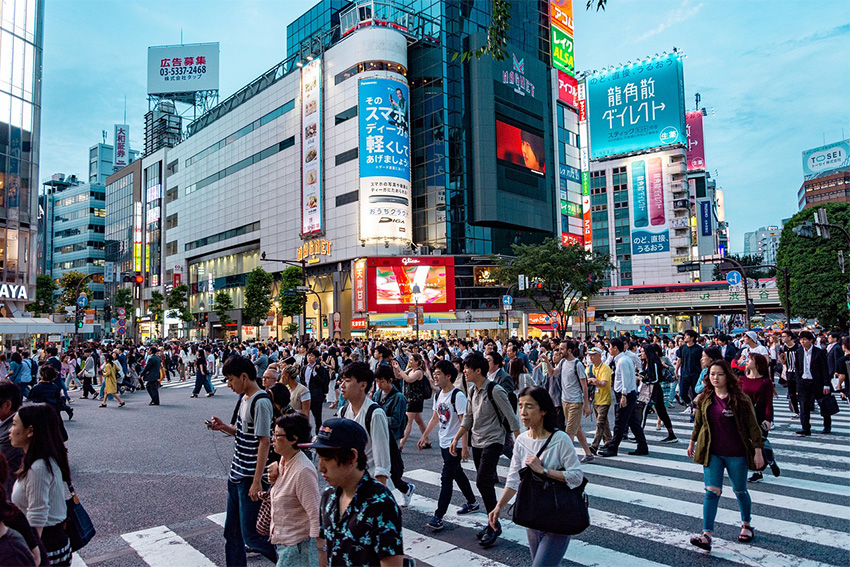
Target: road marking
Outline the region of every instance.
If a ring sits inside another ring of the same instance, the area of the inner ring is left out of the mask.
[[[405,554],[415,559],[429,564],[435,567],[455,567],[459,565],[474,567],[509,567],[504,564],[489,558],[425,535],[419,533],[403,527],[402,534],[404,542]]]
[[[80,553],[75,553],[72,555],[72,559],[70,567],[87,567],[86,563],[83,560],[79,554]]]
[[[226,512],[221,512],[223,513],[214,514],[206,517],[208,519],[221,526],[224,527],[225,523],[226,516]]]
[[[150,567],[173,567],[178,565],[182,567],[215,567],[214,563],[187,542],[165,526],[158,526],[145,530],[125,534],[121,536]]]
[[[785,438],[777,437],[777,432],[775,430],[771,432],[769,439],[772,446],[790,446],[796,448],[806,448],[824,451],[832,451],[842,453],[850,453],[850,447],[843,445],[837,445],[829,443],[819,443],[815,441],[803,441],[802,438],[793,434],[794,438]],[[684,423],[673,426],[676,433],[689,440],[693,429],[692,427],[686,428]]]

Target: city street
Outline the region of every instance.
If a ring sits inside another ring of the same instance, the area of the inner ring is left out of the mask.
[[[833,434],[800,440],[793,433],[797,426],[778,399],[776,429],[769,435],[783,474],[750,486],[756,540],[748,545],[736,542],[741,518],[727,477],[721,501],[713,550],[708,557],[687,542],[701,527],[703,482],[701,468],[685,456],[690,425],[677,407],[672,408],[679,444],[660,445],[661,432],[655,432],[652,417],[646,425],[651,454],[643,457],[627,456],[631,443],[624,443],[618,456],[582,466],[589,479],[591,527],[572,541],[562,564],[643,566],[714,565],[734,564],[785,567],[849,564],[850,560],[850,442],[850,410],[845,403],[834,419]],[[162,388],[162,406],[150,408],[146,393],[127,394],[127,407],[100,409],[97,402],[74,399],[75,419],[65,423],[70,435],[69,450],[75,487],[98,529],[97,537],[75,559],[75,564],[103,567],[168,566],[203,567],[224,564],[224,542],[221,525],[224,521],[226,482],[233,439],[207,430],[202,421],[215,414],[228,421],[237,397],[220,383],[215,397],[190,399],[191,382],[173,383]],[[436,449],[417,452],[411,442],[403,454],[407,480],[417,484],[411,507],[403,510],[405,551],[418,565],[495,567],[528,565],[529,559],[525,529],[503,520],[504,536],[494,548],[481,550],[474,536],[486,519],[483,513],[458,517],[450,507],[444,531],[434,534],[423,527],[435,509],[439,488],[440,457]],[[499,471],[502,483],[509,463],[504,459]],[[250,565],[269,565],[265,559],[249,559]],[[464,466],[471,480],[475,476],[471,461]],[[587,419],[584,428],[592,436],[593,424]],[[463,503],[457,489],[453,505]]]

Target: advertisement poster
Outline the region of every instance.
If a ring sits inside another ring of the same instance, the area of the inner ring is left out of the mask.
[[[129,126],[125,124],[115,124],[114,129],[113,160],[113,164],[116,169],[125,167],[129,162]]]
[[[713,231],[712,223],[711,204],[710,200],[700,200],[699,207],[701,234],[703,236],[710,236]]]
[[[843,167],[850,166],[850,139],[819,147],[803,152],[803,168],[805,180],[811,179],[826,172]]]
[[[559,100],[574,108],[579,108],[577,95],[578,87],[578,83],[576,78],[559,70],[558,73],[558,92]]]
[[[302,236],[323,231],[322,168],[322,147],[321,94],[322,68],[320,59],[316,59],[301,68],[301,135],[302,213]]]
[[[147,94],[158,95],[174,93],[186,93],[219,89],[219,43],[206,43],[149,47],[147,61]]]
[[[387,78],[373,78],[359,80],[359,142],[360,190],[359,195],[361,240],[401,240],[408,241],[412,240],[411,195],[410,136],[409,94],[407,82]]]
[[[550,21],[564,29],[569,35],[574,35],[573,10],[572,0],[550,0]]]
[[[367,308],[366,300],[367,296],[366,291],[366,259],[358,259],[354,265],[354,312],[365,312]]]
[[[676,53],[590,75],[587,84],[590,159],[597,159],[652,148],[687,143],[684,104],[684,90],[682,60]]]
[[[662,157],[631,161],[629,165],[629,174],[632,193],[632,213],[631,217],[632,249],[633,255],[667,252],[670,250],[669,233],[669,223],[665,209],[663,166]]]
[[[574,49],[574,44],[572,36],[557,26],[552,24],[551,29],[552,55],[553,67],[572,76],[575,76]]]
[[[418,300],[418,306],[426,312],[455,311],[454,261],[453,257],[383,257],[368,259],[368,290],[370,310],[383,313],[400,313],[414,307]],[[418,298],[413,295],[416,287],[419,291]]]
[[[545,174],[545,151],[544,141],[542,137],[527,131],[497,120],[496,125],[497,159],[521,166],[541,175]]]
[[[701,171],[705,170],[705,159],[703,137],[703,116],[701,111],[686,112],[687,144],[686,158],[688,171]]]

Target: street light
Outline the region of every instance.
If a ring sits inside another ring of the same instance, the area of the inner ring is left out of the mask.
[[[419,339],[419,319],[418,304],[421,292],[418,284],[414,284],[412,288],[412,295],[414,299],[415,305],[415,326],[416,340],[418,345]]]

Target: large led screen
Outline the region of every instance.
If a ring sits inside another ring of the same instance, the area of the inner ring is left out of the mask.
[[[368,258],[369,292],[369,300],[370,310],[378,312],[402,312],[415,306],[417,299],[414,295],[414,287],[419,289],[418,304],[425,312],[446,311],[453,311],[455,298],[454,285],[454,271],[453,258],[403,257]]]
[[[544,142],[542,137],[498,120],[496,124],[497,158],[504,161],[526,168],[542,176],[545,172],[545,149]]]

